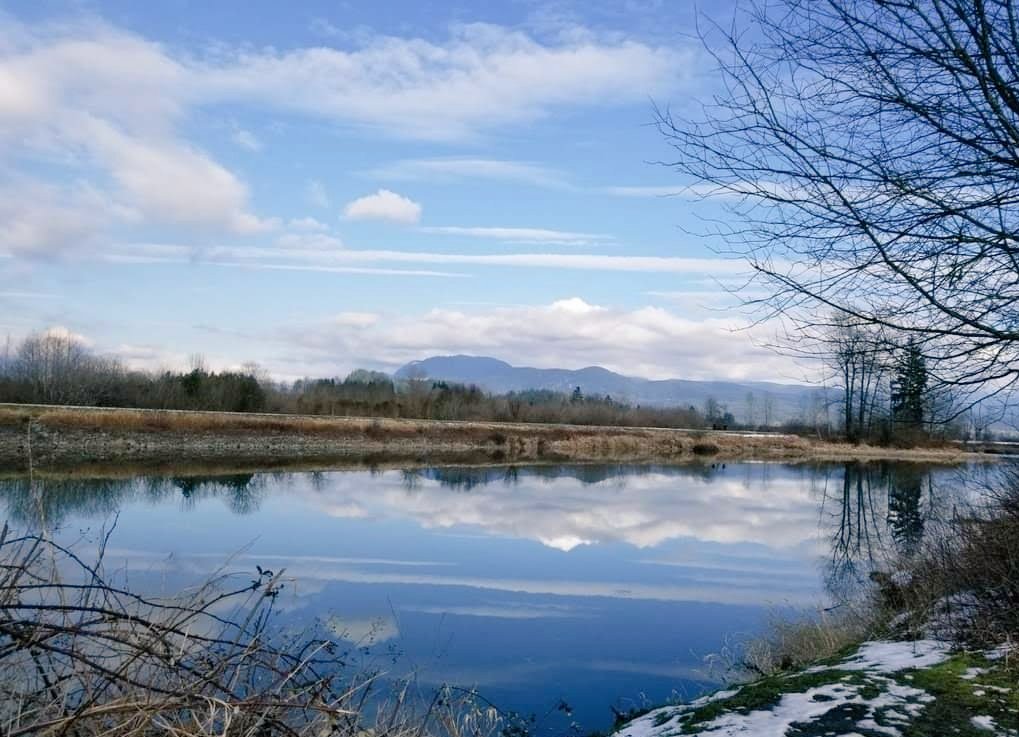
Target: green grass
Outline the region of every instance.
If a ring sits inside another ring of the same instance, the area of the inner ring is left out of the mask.
[[[977,653],[961,653],[932,668],[904,671],[889,676],[837,668],[844,656],[830,658],[822,663],[827,669],[809,673],[797,672],[770,676],[743,686],[734,695],[693,708],[681,706],[663,709],[653,716],[658,737],[698,733],[711,722],[728,714],[743,714],[775,708],[786,694],[801,693],[836,683],[854,687],[861,698],[857,701],[842,704],[810,722],[793,724],[787,732],[788,737],[816,737],[853,732],[868,737],[885,737],[888,733],[881,728],[894,727],[905,737],[943,737],[951,735],[966,737],[992,737],[992,733],[973,724],[973,716],[989,716],[995,721],[999,734],[1012,734],[1007,730],[1019,730],[1019,670],[1006,667],[1003,661],[991,661]],[[870,704],[894,683],[919,689],[933,697],[907,724],[890,713],[902,715],[902,707],[875,708]],[[963,677],[971,667],[986,670],[971,680]],[[877,723],[877,729],[858,726],[868,715]],[[826,700],[823,694],[818,694],[817,701]]]
[[[991,733],[972,724],[971,718],[980,714],[992,717],[1000,730],[1019,730],[1019,671],[1006,667],[999,661],[989,661],[978,654],[962,653],[932,668],[910,672],[911,678],[900,675],[895,679],[901,683],[923,689],[935,698],[913,722],[903,730],[904,737],[940,737],[944,735],[957,735],[979,737],[989,737]],[[989,671],[970,680],[961,678],[968,668],[983,668]],[[999,692],[996,688],[1009,689],[1007,693]]]
[[[863,698],[873,698],[881,692],[860,672],[830,669],[814,673],[799,673],[771,676],[741,687],[737,693],[731,697],[712,702],[690,711],[683,721],[682,734],[696,734],[700,726],[725,714],[734,713],[746,714],[753,711],[769,709],[777,705],[785,694],[802,693],[817,687],[835,683],[857,686]]]

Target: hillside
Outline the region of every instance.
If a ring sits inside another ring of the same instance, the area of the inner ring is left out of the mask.
[[[678,379],[651,380],[623,375],[595,366],[575,370],[518,367],[494,358],[459,355],[455,356],[437,356],[411,362],[400,368],[394,375],[397,380],[418,377],[477,385],[492,393],[542,389],[568,393],[579,386],[585,395],[608,395],[617,400],[647,406],[693,406],[701,408],[710,397],[724,405],[741,421],[747,416],[748,396],[752,394],[758,423],[762,422],[765,403],[770,402],[773,423],[800,417],[823,396],[823,391],[815,387],[765,382],[702,381]]]

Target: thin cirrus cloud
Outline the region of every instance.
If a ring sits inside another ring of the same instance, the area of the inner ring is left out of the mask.
[[[409,198],[387,189],[380,189],[375,193],[358,198],[348,203],[344,209],[344,217],[353,220],[379,220],[407,224],[416,224],[420,219],[422,211],[422,206]]]
[[[537,228],[501,227],[428,226],[420,229],[423,233],[495,240],[509,243],[529,245],[537,244],[552,245],[575,246],[598,245],[612,242],[614,238],[610,235]]]
[[[593,33],[561,34],[551,42],[494,24],[472,23],[452,26],[442,43],[414,37],[374,36],[355,49],[324,47],[302,48],[286,52],[241,50],[221,55],[216,63],[188,64],[191,71],[201,71],[201,80],[194,80],[198,94],[222,99],[257,100],[280,109],[386,129],[393,134],[409,138],[447,140],[473,136],[483,129],[542,118],[557,107],[636,102],[674,88],[684,80],[675,70],[690,69],[693,52],[611,37],[599,38]]]
[[[564,189],[574,188],[565,173],[551,167],[532,162],[484,158],[454,157],[403,159],[364,171],[364,175],[374,179],[440,182],[468,179],[478,179],[528,184],[541,187]]]
[[[329,271],[343,265],[400,263],[452,266],[496,266],[577,270],[641,272],[738,277],[746,274],[747,268],[744,262],[735,259],[655,256],[636,256],[578,253],[505,253],[489,254],[366,249],[266,248],[219,246],[197,250],[183,245],[136,243],[118,249],[113,247],[103,255],[107,258],[119,260],[130,259],[182,261],[229,262],[237,264],[268,264],[285,260],[304,269]]]
[[[684,197],[690,199],[739,196],[748,192],[737,186],[726,188],[708,185],[684,185],[680,183],[657,185],[588,185],[576,183],[565,171],[536,162],[499,159],[456,157],[437,157],[399,160],[363,171],[363,176],[382,181],[420,181],[435,183],[465,180],[485,180],[528,185],[540,188],[559,190],[586,195],[604,195],[623,198],[645,198]],[[768,190],[776,189],[777,185],[765,183],[763,187]]]

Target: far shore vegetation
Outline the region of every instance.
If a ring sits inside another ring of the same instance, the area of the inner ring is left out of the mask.
[[[539,389],[493,395],[476,386],[418,377],[398,380],[378,371],[356,370],[345,377],[276,381],[252,363],[232,371],[210,371],[200,357],[193,357],[190,370],[149,372],[129,369],[116,358],[97,354],[71,335],[38,332],[0,353],[0,403],[385,418],[726,430],[781,431],[821,440],[854,442],[896,447],[935,446],[948,440],[994,438],[986,424],[976,423],[975,410],[963,411],[950,401],[950,394],[930,389],[926,365],[913,346],[879,366],[874,346],[867,348],[855,332],[842,342],[843,349],[833,354],[844,380],[835,392],[819,391],[799,415],[776,422],[768,395],[748,394],[742,407],[729,407],[710,397],[701,406],[655,407],[633,405],[610,396],[588,395],[580,385],[567,394]]]

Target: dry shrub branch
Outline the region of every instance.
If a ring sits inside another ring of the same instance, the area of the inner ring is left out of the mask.
[[[335,640],[298,635],[272,637],[267,625],[281,587],[282,573],[260,569],[248,584],[230,587],[233,578],[220,574],[184,595],[171,598],[147,597],[119,587],[105,577],[101,565],[92,565],[71,548],[40,534],[15,535],[6,524],[0,534],[0,733],[12,737],[23,735],[148,735],[246,737],[371,734],[422,737],[426,733],[486,737],[497,732],[502,718],[494,709],[478,707],[472,695],[439,688],[422,707],[407,696],[414,690],[407,684],[387,701],[375,686],[380,675],[348,667],[346,649]]]

